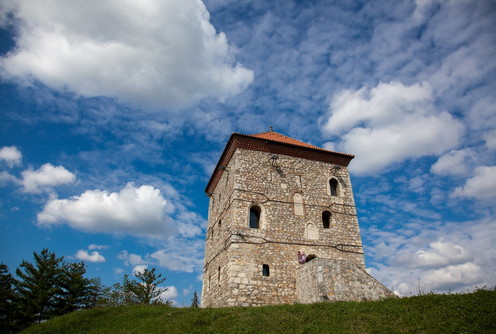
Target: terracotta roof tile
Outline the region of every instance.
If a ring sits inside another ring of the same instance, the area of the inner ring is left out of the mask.
[[[265,132],[257,134],[249,135],[246,136],[253,137],[274,141],[288,144],[315,149],[322,151],[335,153],[339,153],[345,155],[354,156],[349,154],[337,152],[326,150],[316,146],[300,141],[273,131],[268,131],[270,132]]]
[[[220,168],[227,166],[237,148],[286,155],[306,159],[347,167],[349,163],[354,157],[353,155],[326,150],[272,131],[257,134],[249,135],[233,132],[216,166],[205,190],[206,194],[212,194],[221,176],[224,172],[225,168]]]

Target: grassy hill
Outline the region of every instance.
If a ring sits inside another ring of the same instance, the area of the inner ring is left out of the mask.
[[[168,333],[257,333],[358,333],[496,333],[496,291],[479,290],[470,294],[429,295],[392,299],[375,302],[343,302],[306,305],[289,305],[247,308],[227,308],[211,309],[175,308],[159,305],[143,305],[93,309],[71,313],[31,327],[21,333]]]

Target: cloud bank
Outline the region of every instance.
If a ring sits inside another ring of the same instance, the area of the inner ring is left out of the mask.
[[[127,234],[144,237],[162,238],[175,231],[174,227],[168,225],[165,213],[166,202],[159,189],[146,185],[135,187],[133,183],[129,183],[118,192],[111,192],[99,190],[89,190],[79,196],[75,196],[68,199],[51,199],[37,216],[38,226],[51,226],[65,223],[70,226],[77,229],[92,232],[98,232],[122,234]]]
[[[209,21],[210,16],[201,0],[153,0],[144,2],[80,0],[67,2],[63,0],[39,1],[7,1],[0,8],[0,16],[7,17],[11,12],[17,25],[16,48],[0,60],[0,73],[2,77],[14,80],[24,85],[31,85],[36,79],[56,90],[68,90],[87,97],[107,96],[141,107],[176,109],[191,105],[206,97],[211,97],[222,100],[245,89],[253,81],[253,72],[235,61],[235,50],[230,46],[224,33],[217,33]]]
[[[345,152],[352,152],[356,157],[349,169],[360,175],[366,175],[374,173],[393,164],[402,162],[407,159],[440,154],[458,145],[464,129],[463,124],[446,111],[436,111],[432,89],[428,83],[424,82],[407,86],[399,82],[381,83],[374,87],[363,87],[357,90],[344,90],[335,95],[330,106],[330,114],[323,126],[323,132],[330,136],[341,136],[336,148]]]

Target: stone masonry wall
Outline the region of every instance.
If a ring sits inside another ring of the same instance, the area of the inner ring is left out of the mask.
[[[364,269],[364,257],[352,189],[347,167],[336,168],[330,164],[282,155],[274,162],[270,160],[273,154],[264,152],[237,149],[221,177],[210,199],[209,215],[203,276],[202,307],[267,305],[297,302],[296,271],[301,266],[296,259],[298,250],[324,258],[347,260]],[[262,212],[259,230],[249,228],[249,210],[252,205],[260,206]],[[332,177],[338,181],[338,196],[331,196],[329,182]],[[331,223],[329,228],[324,228],[321,214],[325,211],[331,212]],[[270,268],[269,276],[262,276],[263,264]]]
[[[321,258],[318,258],[300,266],[297,270],[297,281],[296,285],[297,295],[297,299],[299,303],[311,303],[327,301],[351,301],[376,300],[395,296],[392,292],[361,268],[351,261]]]

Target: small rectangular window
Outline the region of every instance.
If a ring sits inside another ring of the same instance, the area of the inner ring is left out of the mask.
[[[263,264],[262,269],[262,275],[265,276],[270,276],[270,272],[269,265],[265,264]]]

